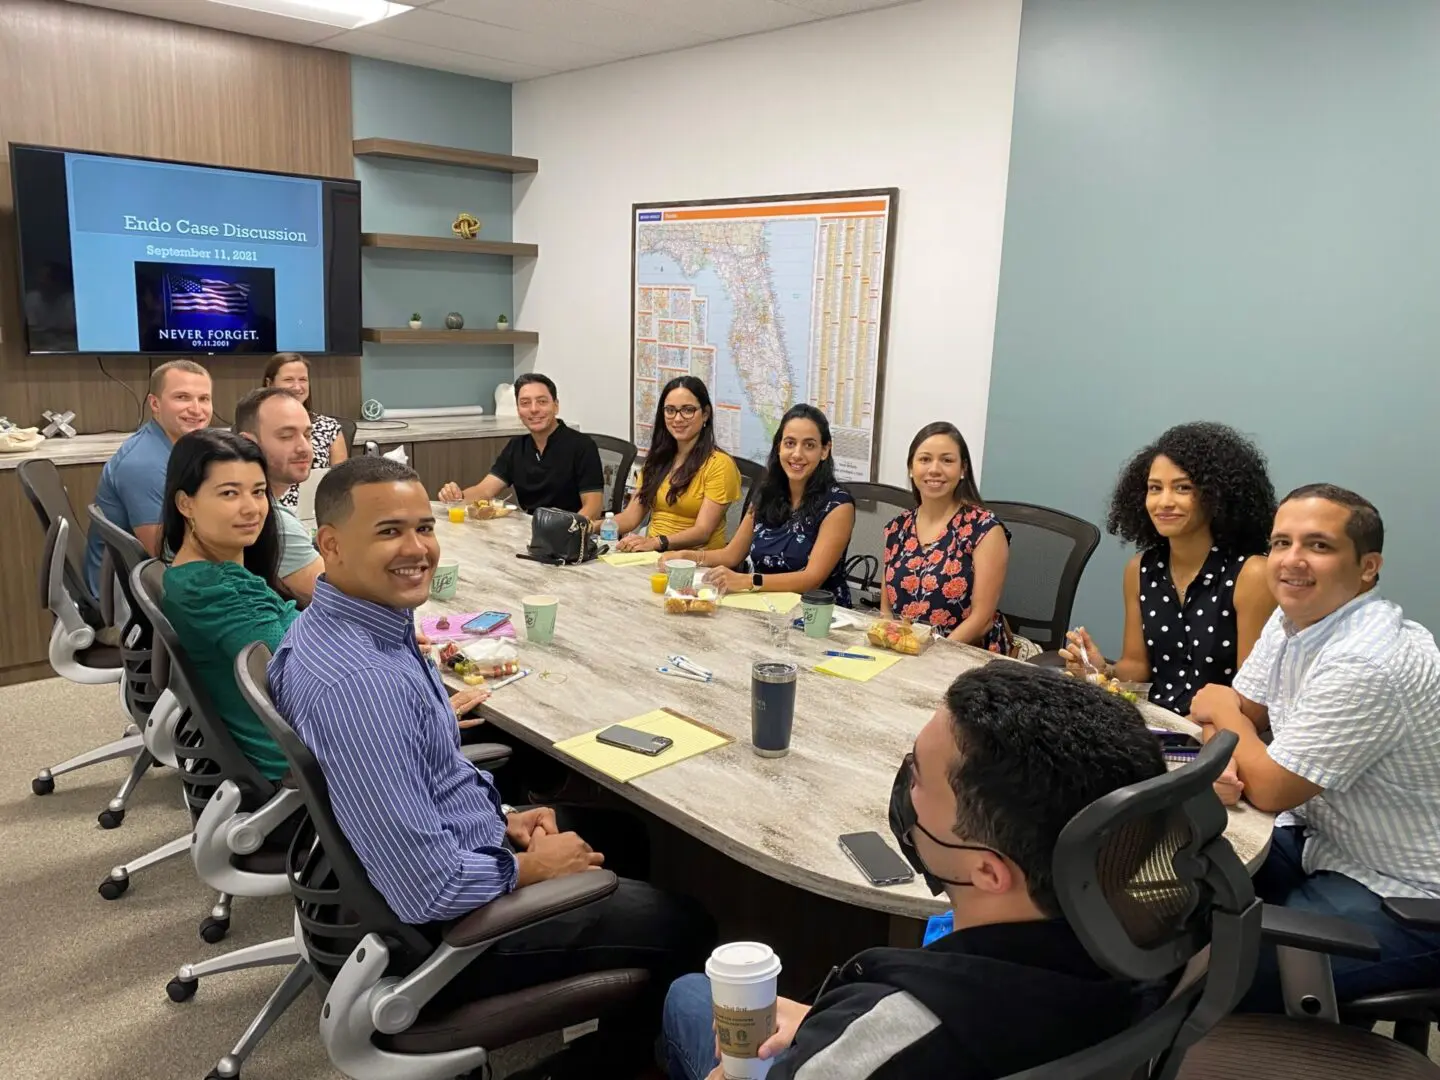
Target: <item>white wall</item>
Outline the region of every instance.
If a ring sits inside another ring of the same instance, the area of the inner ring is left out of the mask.
[[[537,261],[517,263],[516,326],[540,331],[533,367],[556,378],[565,416],[591,431],[629,435],[631,203],[894,186],[900,190],[881,434],[880,480],[901,482],[909,439],[920,426],[935,419],[950,419],[964,431],[978,465],[984,434],[999,272],[1021,0],[922,0],[912,4],[517,84],[513,94],[513,153],[539,158],[540,173],[515,184],[514,236],[541,246]]]

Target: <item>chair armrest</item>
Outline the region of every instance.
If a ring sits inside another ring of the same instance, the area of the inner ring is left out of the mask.
[[[593,870],[576,873],[526,886],[493,900],[451,924],[444,932],[443,941],[452,947],[463,948],[478,945],[606,898],[618,888],[618,877],[611,871]]]
[[[1388,898],[1382,900],[1382,910],[1390,917],[1403,925],[1414,929],[1434,931],[1440,930],[1440,900],[1416,898]]]
[[[1261,941],[1273,945],[1360,959],[1378,960],[1382,954],[1374,936],[1367,928],[1340,918],[1265,903],[1262,910]]]
[[[509,745],[494,743],[477,743],[461,746],[462,755],[473,764],[488,771],[492,771],[507,763],[512,753],[512,749]]]

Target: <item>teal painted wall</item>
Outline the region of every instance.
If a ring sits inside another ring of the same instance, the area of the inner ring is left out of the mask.
[[[507,84],[353,56],[351,69],[354,138],[381,137],[503,153],[511,151],[511,86]],[[402,327],[417,310],[427,327],[441,327],[448,312],[460,311],[468,328],[493,328],[499,313],[513,318],[513,266],[510,258],[366,249],[363,257],[362,288],[365,326]],[[507,174],[387,159],[356,158],[356,175],[362,184],[362,225],[365,231],[448,236],[457,213],[467,210],[482,221],[482,239],[512,240],[511,177]],[[514,361],[512,349],[366,345],[362,373],[363,394],[399,408],[480,404],[492,409],[495,384],[513,379]]]
[[[1440,576],[1433,571],[1437,491],[1430,459],[1440,392],[1440,7],[1431,0],[1266,0],[1025,0],[983,478],[986,496],[1055,505],[1101,523],[1110,486],[1123,459],[1172,423],[1195,419],[1223,420],[1253,435],[1268,454],[1278,492],[1320,479],[1350,486],[1376,502],[1388,526],[1382,589],[1418,620],[1440,631]],[[1120,581],[1125,552],[1107,536],[1083,580],[1074,614],[1114,656],[1123,622]]]

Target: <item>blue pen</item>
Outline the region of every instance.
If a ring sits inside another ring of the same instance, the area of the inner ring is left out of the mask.
[[[824,654],[825,656],[857,660],[874,661],[876,658],[872,656],[841,651],[827,650]]]

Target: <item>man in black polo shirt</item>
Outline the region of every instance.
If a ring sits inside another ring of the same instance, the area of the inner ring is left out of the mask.
[[[483,480],[464,491],[455,482],[446,483],[438,495],[440,501],[455,502],[494,498],[507,487],[513,487],[521,508],[529,513],[542,506],[580,513],[596,522],[603,517],[603,470],[596,445],[590,437],[567,427],[558,417],[559,403],[554,382],[542,374],[530,373],[519,376],[514,383],[517,411],[529,434],[512,437]]]
[[[1169,987],[1120,980],[1094,963],[1060,913],[1050,866],[1058,834],[1075,814],[1105,793],[1159,775],[1166,769],[1159,746],[1132,704],[1082,681],[1024,665],[997,662],[958,676],[902,764],[891,796],[890,819],[902,850],[936,894],[944,890],[953,909],[953,929],[920,949],[870,948],[833,971],[812,1007],[782,997],[777,1004],[778,1032],[761,1047],[760,1057],[774,1060],[768,1080],[989,1080],[1057,1059],[1114,1035],[1163,1003]],[[665,1048],[670,1080],[718,1079],[708,980],[691,974],[672,984],[664,1011]]]

